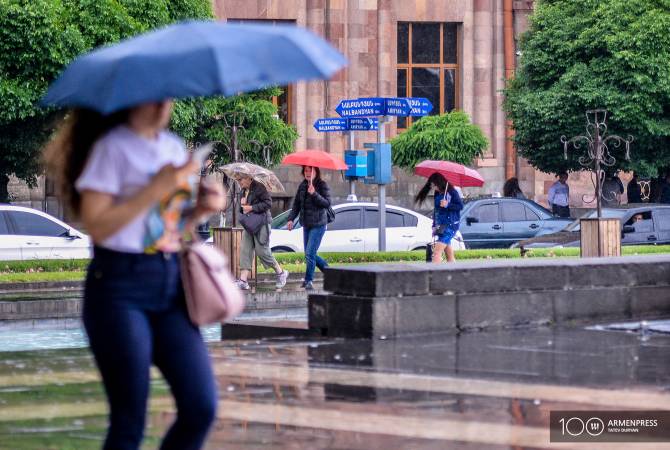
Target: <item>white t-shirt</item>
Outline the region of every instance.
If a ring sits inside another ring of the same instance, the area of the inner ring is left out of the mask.
[[[124,124],[111,130],[96,141],[83,171],[75,185],[79,192],[88,190],[112,194],[117,202],[121,202],[131,197],[150,182],[151,178],[165,165],[172,164],[176,166],[182,165],[188,160],[188,155],[181,140],[176,136],[166,131],[160,132],[157,138],[152,140],[139,135]],[[181,233],[183,229],[183,210],[190,206],[191,192],[188,186],[184,187],[145,212],[140,214],[116,233],[97,245],[116,251],[135,253],[154,253],[158,251],[173,252],[179,250]]]

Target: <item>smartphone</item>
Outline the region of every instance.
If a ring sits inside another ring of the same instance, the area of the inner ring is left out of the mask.
[[[196,162],[200,167],[203,167],[209,156],[213,150],[213,143],[207,143],[202,145],[195,150],[191,155],[191,160]]]

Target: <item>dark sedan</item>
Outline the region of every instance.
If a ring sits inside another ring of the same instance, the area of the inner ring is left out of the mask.
[[[460,229],[467,248],[508,248],[513,244],[521,240],[556,232],[563,229],[571,223],[571,219],[554,217],[550,211],[538,204],[530,200],[513,198],[493,198],[472,199],[466,203],[462,211]]]
[[[621,245],[670,244],[670,205],[650,204],[632,204],[614,208],[604,208],[601,215],[605,218],[615,218],[620,219],[622,235]],[[580,247],[580,222],[578,218],[564,230],[559,232],[531,239],[520,241],[517,246],[523,250],[533,248],[570,247]],[[584,218],[595,218],[598,213],[594,210],[585,215]]]

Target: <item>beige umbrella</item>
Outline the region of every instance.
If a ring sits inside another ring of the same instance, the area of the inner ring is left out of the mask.
[[[275,174],[270,170],[254,164],[246,162],[237,162],[235,163],[231,163],[221,167],[220,170],[229,177],[237,180],[241,176],[247,176],[262,184],[271,192],[284,192],[285,190],[283,186]]]

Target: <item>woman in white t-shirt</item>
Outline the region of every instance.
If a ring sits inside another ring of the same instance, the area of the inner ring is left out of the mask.
[[[152,362],[158,367],[169,384],[177,406],[177,417],[164,439],[160,449],[196,449],[202,446],[215,415],[217,400],[215,382],[208,353],[198,328],[189,321],[186,311],[177,255],[183,234],[196,219],[218,211],[224,207],[223,189],[213,186],[203,188],[197,204],[192,208],[189,178],[201,169],[189,157],[180,139],[165,130],[170,120],[172,101],[141,105],[109,116],[86,110],[72,111],[46,150],[46,160],[61,182],[61,191],[74,213],[81,218],[94,243],[94,254],[86,279],[83,319],[91,348],[102,377],[110,407],[110,423],[104,449],[138,449],[142,442]]]

